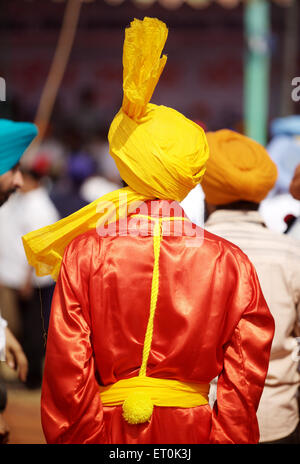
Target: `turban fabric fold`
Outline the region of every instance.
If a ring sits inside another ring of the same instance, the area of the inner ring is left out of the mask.
[[[264,147],[255,141],[245,136],[230,130],[225,129],[214,132],[209,132],[206,134],[210,152],[210,157],[207,163],[205,176],[202,182],[202,186],[207,202],[214,205],[221,205],[243,200],[258,203],[262,201],[273,187],[277,178],[277,169],[275,164],[270,157]]]
[[[5,119],[0,119],[0,175],[1,175],[13,168],[19,161],[24,152],[38,133],[37,128],[34,124],[27,122],[16,122]]]
[[[126,206],[138,205],[147,200],[157,198],[181,201],[203,177],[208,156],[208,146],[204,131],[200,126],[185,117],[174,109],[149,103],[153,93],[167,60],[166,56],[161,57],[168,33],[166,25],[157,19],[145,17],[143,21],[135,19],[126,30],[123,52],[123,100],[121,109],[112,121],[108,135],[110,154],[114,159],[121,175],[128,187],[111,192],[68,217],[54,224],[30,233],[23,237],[23,242],[28,261],[35,269],[38,276],[50,274],[56,279],[59,271],[64,249],[72,239],[90,229],[113,220],[117,220],[128,213]]]

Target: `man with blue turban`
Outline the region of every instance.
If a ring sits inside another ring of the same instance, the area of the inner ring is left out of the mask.
[[[9,196],[22,186],[22,176],[19,167],[19,161],[24,152],[37,134],[37,129],[35,125],[31,123],[16,122],[5,119],[0,119],[0,202],[0,207],[9,197]]]
[[[0,207],[4,202],[8,200],[9,196],[22,186],[23,180],[19,162],[24,152],[37,134],[37,129],[34,124],[25,122],[16,122],[5,119],[0,119]],[[25,381],[26,379],[28,363],[21,346],[8,328],[5,320],[0,316],[0,361],[6,361],[9,366],[18,370],[20,380]],[[2,416],[1,412],[5,409],[6,403],[6,393],[4,388],[1,388],[0,397],[0,443],[7,443],[9,435],[9,430]]]

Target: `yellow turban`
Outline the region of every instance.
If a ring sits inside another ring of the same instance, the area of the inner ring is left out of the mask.
[[[258,203],[263,200],[275,184],[277,177],[277,169],[264,147],[255,141],[245,136],[230,130],[225,129],[214,132],[209,132],[206,134],[210,152],[210,157],[207,163],[205,176],[202,182],[202,186],[207,202],[214,205],[220,205],[243,200]]]
[[[203,177],[208,156],[208,145],[203,129],[173,109],[149,103],[166,62],[167,58],[161,55],[168,33],[166,25],[157,19],[145,17],[143,21],[135,19],[125,33],[123,56],[123,98],[122,107],[112,122],[108,136],[111,155],[114,159],[121,175],[129,187],[111,192],[82,209],[50,226],[31,232],[23,237],[23,243],[29,264],[35,267],[37,276],[51,274],[55,280],[58,275],[63,254],[65,248],[72,239],[88,230],[105,223],[118,220],[128,214],[128,206],[137,206],[145,200],[159,198],[181,201]]]

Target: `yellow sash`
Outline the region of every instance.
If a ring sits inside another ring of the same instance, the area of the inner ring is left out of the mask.
[[[144,376],[137,376],[127,379],[123,379],[105,387],[100,386],[100,392],[101,400],[104,406],[112,406],[123,405],[123,415],[127,422],[134,424],[145,422],[151,418],[153,406],[169,407],[190,408],[207,404],[208,400],[209,384],[203,384],[183,382],[175,380],[156,378]],[[133,413],[133,409],[138,412],[138,417]],[[131,407],[134,403],[134,408]]]

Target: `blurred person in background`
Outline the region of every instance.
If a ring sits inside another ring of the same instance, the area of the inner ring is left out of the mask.
[[[22,237],[29,262],[36,268],[58,278],[52,304],[42,391],[42,425],[48,443],[254,443],[258,442],[256,411],[266,375],[274,329],[274,322],[261,291],[253,265],[236,246],[197,227],[188,220],[179,204],[192,188],[202,181],[209,153],[204,130],[173,109],[148,103],[166,62],[166,56],[160,57],[168,32],[165,24],[155,18],[144,18],[143,22],[135,19],[126,31],[123,55],[124,71],[124,97],[122,107],[112,122],[109,132],[110,153],[128,187],[107,194],[97,201],[57,223]],[[106,213],[97,209],[104,204],[113,215],[116,233],[102,235],[99,227],[105,225]],[[220,373],[217,403],[212,411],[208,403],[209,381]],[[194,233],[191,238],[183,224]],[[176,224],[181,227],[178,235],[174,229]],[[125,206],[119,195],[126,195]]]
[[[29,166],[22,168],[23,184],[18,191],[6,204],[0,211],[0,279],[2,290],[14,295],[14,299],[16,303],[16,315],[18,319],[19,335],[21,343],[29,362],[28,375],[25,383],[28,388],[40,388],[42,379],[42,369],[45,350],[43,335],[47,330],[52,294],[54,287],[54,281],[49,277],[37,277],[27,262],[21,239],[22,235],[34,228],[38,228],[59,220],[59,214],[50,199],[47,191],[42,184],[43,177],[47,170],[47,162],[38,158]],[[5,314],[9,321],[10,316],[9,312],[10,308],[5,308]]]
[[[93,137],[87,145],[87,151],[96,163],[96,169],[92,176],[87,177],[82,184],[80,190],[80,194],[87,202],[91,202],[99,198],[105,194],[113,191],[119,189],[122,184],[121,181],[119,172],[113,159],[109,154],[109,145],[107,139],[107,133],[103,130],[98,130],[97,134]]]
[[[282,234],[272,231],[267,227],[258,211],[260,203],[274,186],[277,176],[276,166],[265,149],[256,142],[240,134],[227,130],[221,130],[216,132],[208,132],[207,137],[210,150],[210,156],[202,185],[204,191],[208,216],[204,227],[209,231],[226,239],[240,247],[255,266],[264,295],[275,321],[275,334],[272,346],[268,373],[257,413],[260,431],[260,441],[288,444],[300,444],[298,397],[300,378],[297,359],[293,358],[297,350],[297,337],[300,333],[300,243]]]
[[[120,188],[120,184],[115,183],[110,181],[105,177],[99,173],[98,174],[94,173],[96,174],[90,176],[83,181],[79,191],[82,198],[88,203],[92,202],[106,194]]]
[[[272,230],[281,233],[285,233],[287,228],[286,219],[288,215],[300,217],[300,202],[293,198],[289,190],[290,184],[296,167],[300,162],[300,115],[294,115],[281,118],[274,119],[270,126],[271,139],[266,148],[270,156],[277,166],[278,172],[277,182],[266,198],[260,203],[259,211],[268,227]]]
[[[100,127],[102,127],[105,122],[104,118],[100,109],[98,101],[98,95],[96,90],[91,86],[85,86],[80,90],[78,104],[73,111],[73,115],[69,117],[69,122],[80,137],[84,144],[86,143],[96,134]]]
[[[296,239],[300,240],[300,213],[298,216],[290,215],[288,217],[288,221],[287,219],[288,226],[286,232],[289,235],[295,238]],[[290,185],[290,193],[294,199],[300,202],[300,165],[299,163],[295,170],[293,178]]]
[[[66,128],[65,139],[67,139],[66,150],[64,161],[61,165],[61,169],[50,190],[50,197],[59,212],[61,218],[64,218],[105,194],[119,188],[120,184],[111,180],[116,176],[115,171],[118,172],[114,162],[106,162],[107,158],[111,158],[105,148],[108,144],[99,136],[92,136],[90,141],[84,143],[82,137],[75,133],[73,127]]]
[[[80,189],[85,180],[95,173],[95,162],[87,153],[80,151],[71,154],[67,157],[64,168],[61,173],[60,179],[54,184],[50,192],[50,197],[54,204],[61,218],[63,218],[73,213],[79,209],[87,205],[88,201],[81,194]]]
[[[109,144],[107,138],[107,130],[99,129],[95,136],[91,138],[90,142],[86,145],[87,150],[97,163],[97,170],[99,174],[109,182],[116,185],[120,186],[121,181],[119,172],[113,159],[109,154]]]
[[[0,138],[1,142],[0,147],[0,207],[9,199],[9,197],[23,186],[23,179],[19,162],[23,154],[37,134],[37,129],[35,125],[28,123],[15,122],[7,119],[0,119]],[[28,366],[28,362],[20,344],[7,326],[7,321],[1,317],[1,306],[0,309],[0,361],[5,361],[12,368],[18,371],[19,378],[22,382],[26,381]],[[9,440],[9,428],[3,418],[2,414],[6,406],[6,389],[4,384],[0,383],[0,443],[7,443]],[[0,230],[3,225],[0,221]]]
[[[298,164],[294,172],[294,175],[291,182],[290,187],[290,192],[293,197],[297,200],[300,200],[300,164]]]
[[[0,316],[0,361],[5,361],[10,368],[16,370],[20,381],[25,382],[26,380],[28,369],[28,361],[19,342],[18,341],[7,326],[7,322]],[[10,432],[9,427],[3,417],[3,412],[5,411],[7,404],[7,397],[6,386],[0,379],[0,444],[5,444],[9,442],[9,438]]]

